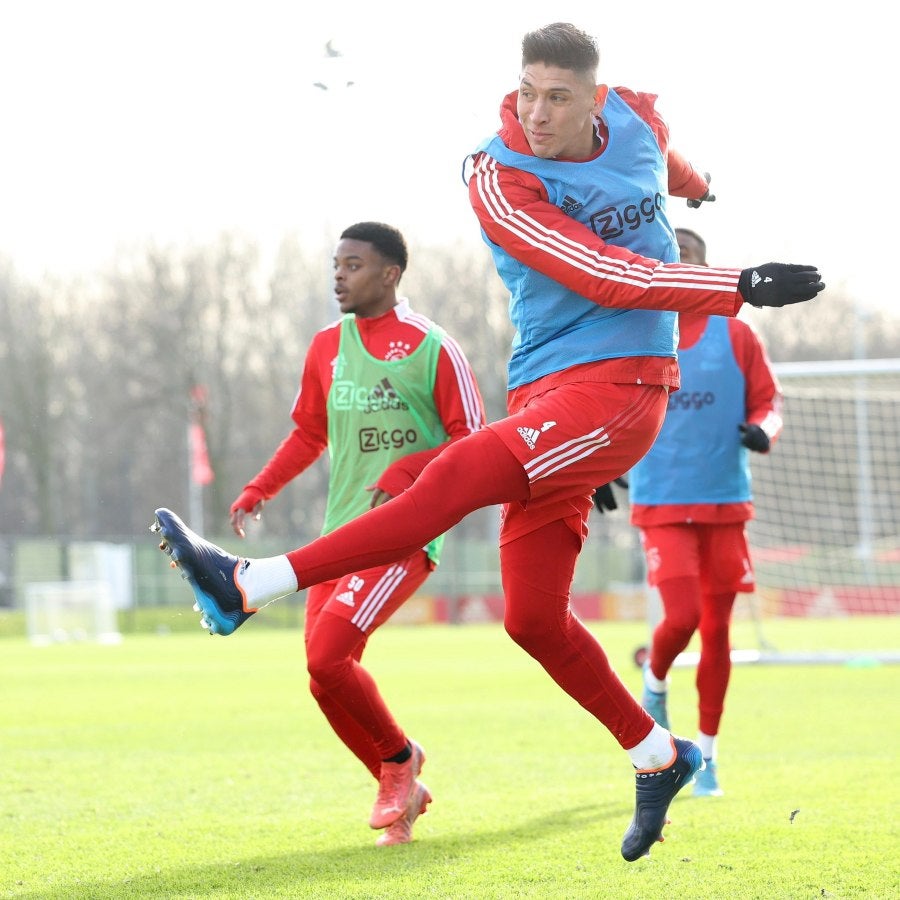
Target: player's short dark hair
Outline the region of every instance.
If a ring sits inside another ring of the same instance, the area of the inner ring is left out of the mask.
[[[676,237],[680,234],[686,235],[695,241],[699,245],[704,263],[706,260],[707,249],[705,240],[696,232],[691,229],[680,227],[674,229]]]
[[[406,243],[402,234],[396,227],[380,222],[360,222],[346,228],[341,235],[341,239],[359,240],[372,244],[381,255],[390,262],[399,266],[402,274],[406,269],[408,262],[408,252]]]
[[[599,51],[595,38],[570,23],[557,22],[527,33],[522,40],[522,67],[536,63],[543,63],[547,65],[569,70],[595,78],[599,62]]]

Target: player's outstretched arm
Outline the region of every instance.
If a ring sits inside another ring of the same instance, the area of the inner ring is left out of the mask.
[[[824,287],[816,267],[773,263],[748,269],[665,263],[603,241],[594,231],[549,202],[535,176],[504,166],[483,152],[476,155],[469,190],[471,204],[489,241],[503,248],[512,258],[605,308],[666,310],[728,316],[735,316],[745,301],[756,306],[778,307],[811,299]]]

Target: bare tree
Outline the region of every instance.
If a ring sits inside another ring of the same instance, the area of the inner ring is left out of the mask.
[[[209,245],[188,247],[147,246],[117,260],[110,271],[69,283],[27,284],[0,258],[0,414],[6,430],[6,470],[0,492],[0,536],[46,535],[95,539],[143,535],[153,510],[160,504],[187,511],[190,473],[187,435],[192,387],[202,384],[207,393],[206,425],[209,454],[216,478],[204,491],[207,530],[213,535],[226,533],[228,505],[293,426],[289,416],[309,342],[316,331],[339,315],[331,293],[331,246],[304,245],[295,236],[286,237],[269,272],[262,272],[257,245],[234,234],[225,234]],[[411,245],[411,262],[402,287],[417,309],[433,318],[460,342],[474,367],[491,419],[505,413],[506,371],[512,336],[505,289],[483,244]],[[779,311],[749,311],[774,361],[895,355],[900,336],[900,318],[885,311],[866,313],[839,284],[811,303]],[[327,460],[323,458],[268,506],[261,534],[294,544],[313,538],[321,526],[327,489]],[[463,533],[481,537],[496,525],[492,513],[472,516],[459,526]]]
[[[748,316],[764,339],[771,359],[776,362],[825,360],[829,359],[876,358],[890,358],[896,356],[900,340],[900,317],[885,311],[867,310],[842,283],[829,288],[813,301],[778,310],[750,310]]]
[[[7,469],[0,501],[0,512],[11,530],[55,535],[64,530],[65,510],[70,501],[71,475],[78,469],[77,449],[72,438],[72,408],[79,393],[79,384],[71,371],[74,356],[80,351],[81,328],[69,313],[69,295],[63,285],[50,281],[38,287],[21,282],[9,263],[0,267],[0,353],[0,411],[6,436]]]

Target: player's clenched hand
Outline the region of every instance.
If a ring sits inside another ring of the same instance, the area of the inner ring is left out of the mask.
[[[741,441],[742,445],[755,452],[762,453],[768,452],[770,445],[770,438],[766,433],[759,425],[744,423],[737,426],[741,434]]]
[[[596,508],[601,514],[606,510],[612,511],[619,507],[615,498],[610,484],[605,484],[596,488],[593,497],[594,504]]]
[[[371,492],[372,496],[370,502],[370,510],[392,499],[392,495],[384,491],[373,484],[365,487],[366,490]]]
[[[756,307],[780,307],[813,299],[825,286],[816,267],[808,265],[799,265],[775,263],[769,263],[743,270],[739,279],[738,289],[744,301]]]
[[[261,499],[256,492],[245,490],[233,503],[230,509],[230,521],[234,532],[241,538],[245,537],[244,523],[247,515],[251,515],[255,521],[259,521],[265,501]]]
[[[618,504],[612,490],[612,483],[607,483],[596,488],[593,497],[594,504],[597,510],[602,514],[607,510],[612,511],[618,508]],[[628,488],[628,482],[625,477],[621,477],[614,480],[614,483],[623,488]]]
[[[699,208],[703,202],[714,202],[716,199],[715,195],[710,192],[709,187],[711,180],[711,175],[707,172],[703,173],[707,185],[707,189],[704,195],[698,199],[687,199],[687,206],[690,208]]]

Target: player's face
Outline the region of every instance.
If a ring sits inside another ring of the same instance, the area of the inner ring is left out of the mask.
[[[706,265],[703,250],[700,244],[690,235],[676,232],[680,254],[680,261],[683,263],[697,265]]]
[[[517,112],[531,150],[538,157],[547,159],[560,158],[576,160],[589,158],[594,153],[595,117],[599,115],[606,97],[606,89],[595,85],[583,75],[566,69],[536,63],[527,65],[522,72],[518,91]]]
[[[396,303],[396,286],[400,273],[398,265],[387,262],[369,242],[351,239],[341,239],[337,245],[334,257],[334,295],[342,313],[353,313],[361,317],[371,317],[380,315],[392,308]]]

